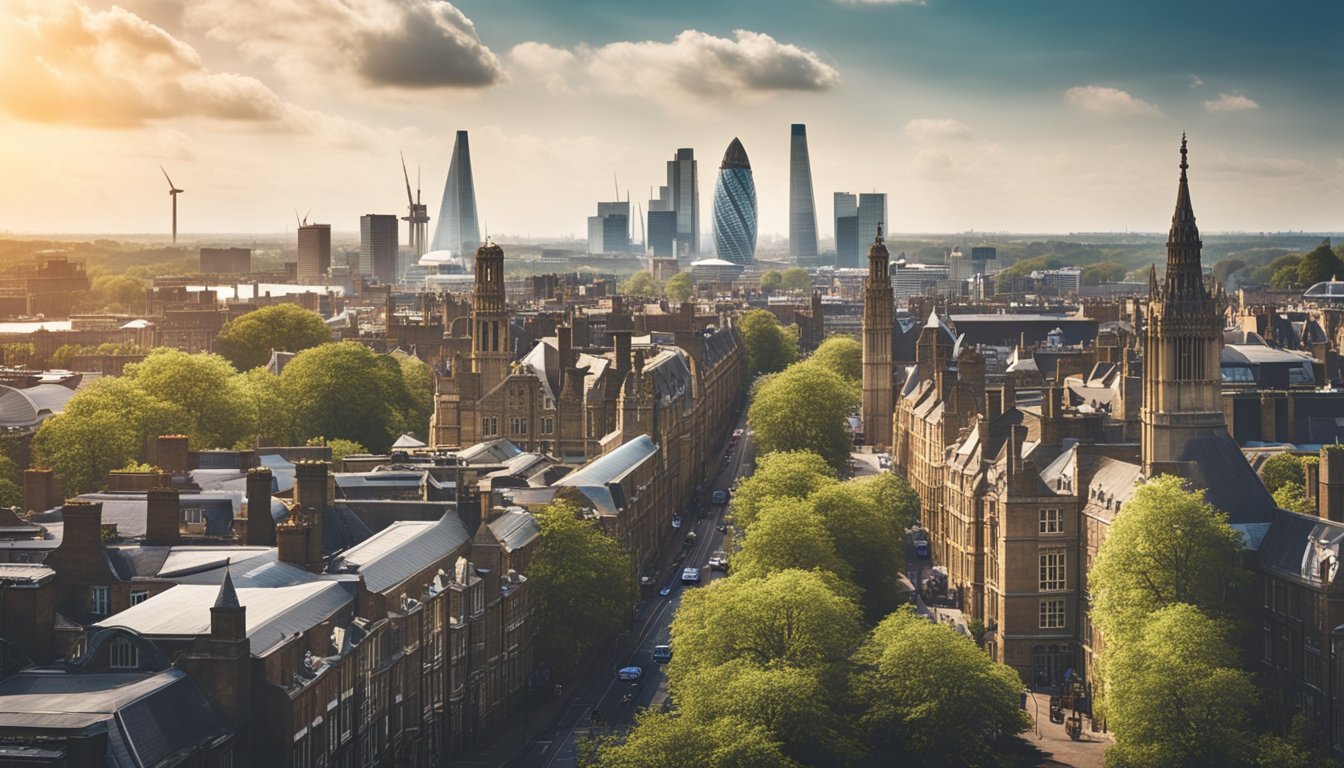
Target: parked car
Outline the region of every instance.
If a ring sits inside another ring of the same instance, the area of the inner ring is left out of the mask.
[[[890,455],[883,453],[877,456],[878,465],[880,469],[890,469],[892,465]]]
[[[672,657],[672,648],[668,645],[656,645],[653,651],[652,658],[655,663],[667,663],[671,661]]]
[[[726,557],[717,555],[710,558],[708,562],[710,569],[726,572],[727,570],[727,561]]]
[[[701,571],[699,568],[689,567],[683,569],[681,580],[684,585],[694,585],[699,583],[701,579]]]
[[[729,493],[725,490],[715,490],[712,495],[712,503],[715,505],[726,505],[729,499]]]
[[[617,679],[621,681],[626,681],[635,682],[640,680],[642,676],[642,668],[638,666],[630,666],[621,668],[617,672]]]

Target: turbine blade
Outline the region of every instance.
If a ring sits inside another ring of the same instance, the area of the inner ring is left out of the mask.
[[[175,186],[166,172],[166,171],[161,164],[160,167],[161,171],[170,185],[170,190],[176,189]]]

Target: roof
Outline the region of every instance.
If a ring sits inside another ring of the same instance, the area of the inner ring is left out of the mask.
[[[259,656],[288,637],[316,626],[353,602],[353,583],[328,579],[290,586],[269,588],[237,588],[236,595],[239,603],[246,609],[247,634],[254,656]],[[150,638],[163,637],[198,637],[210,634],[210,609],[219,595],[219,584],[178,585],[94,625],[101,628],[123,627]]]
[[[498,439],[480,443],[458,451],[457,458],[470,464],[480,464],[501,463],[516,456],[522,452],[520,448],[506,439]]]
[[[1235,528],[1242,525],[1270,522],[1278,506],[1231,436],[1225,430],[1193,438],[1185,444],[1179,459],[1194,464],[1195,472],[1191,479],[1197,487],[1205,488],[1205,500],[1228,515],[1228,522]]]
[[[398,438],[390,447],[394,450],[403,450],[413,448],[419,448],[426,447],[428,444],[420,440],[412,435],[408,433]]]
[[[508,510],[503,514],[490,521],[488,525],[494,535],[504,547],[506,551],[512,552],[521,549],[529,544],[539,536],[539,530],[536,524],[535,518],[524,510],[515,508]]]
[[[612,451],[592,461],[555,483],[556,487],[576,487],[591,500],[602,514],[615,515],[625,506],[625,500],[618,484],[625,476],[657,453],[658,447],[649,435],[641,435],[624,443]]]
[[[107,524],[116,524],[119,536],[133,538],[145,536],[147,528],[147,498],[145,493],[118,493],[85,494],[78,496],[78,500],[100,503],[102,507],[102,523]],[[179,495],[181,509],[200,509],[206,524],[206,536],[226,536],[231,533],[233,520],[240,515],[243,498],[243,493],[225,491],[208,491],[199,493]]]
[[[468,533],[455,513],[447,513],[437,522],[407,521],[396,522],[344,553],[340,561],[363,575],[366,587],[371,591],[382,593],[393,588],[438,562],[452,555],[469,540]]]
[[[39,384],[30,388],[22,389],[0,385],[0,427],[14,428],[35,426],[48,416],[61,412],[75,393],[73,389],[59,384]]]
[[[740,168],[750,169],[750,164],[749,159],[739,138],[735,137],[727,148],[720,167],[721,169]]]
[[[1291,576],[1297,580],[1322,585],[1322,566],[1326,566],[1328,579],[1333,580],[1338,568],[1341,541],[1344,540],[1344,525],[1324,519],[1283,510],[1277,510],[1261,542],[1256,555],[1259,566]]]
[[[0,567],[0,585],[38,584],[53,579],[56,571],[48,567],[38,564],[16,563],[2,563]]]

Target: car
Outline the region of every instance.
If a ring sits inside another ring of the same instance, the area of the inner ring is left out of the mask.
[[[699,568],[689,567],[682,570],[681,580],[684,585],[694,585],[699,583],[701,579],[701,571]]]
[[[621,681],[637,682],[642,678],[642,668],[638,666],[628,666],[622,668],[617,671],[617,679]]]
[[[717,490],[713,492],[711,499],[714,505],[726,505],[729,499],[729,493],[725,490]]]
[[[657,645],[653,650],[652,658],[655,663],[667,663],[671,661],[672,657],[672,648],[668,645]]]
[[[889,455],[884,453],[878,455],[877,458],[879,468],[884,469],[891,469],[891,460]]]
[[[928,560],[930,556],[930,547],[928,541],[916,541],[914,545],[914,550],[917,558],[923,560]]]
[[[728,528],[726,524],[722,524],[717,526],[716,530],[722,534],[726,534]]]
[[[727,559],[722,556],[714,556],[709,559],[708,563],[711,570],[716,570],[726,572],[727,570]]]

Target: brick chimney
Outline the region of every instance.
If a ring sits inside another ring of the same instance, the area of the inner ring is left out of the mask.
[[[172,546],[179,543],[181,519],[180,494],[177,489],[162,487],[147,490],[146,528],[145,543],[156,546]]]
[[[1007,467],[1008,477],[1010,484],[1015,477],[1021,473],[1023,468],[1023,447],[1027,434],[1027,427],[1018,423],[1011,426],[1008,442]]]
[[[1009,410],[1015,408],[1017,404],[1015,386],[1011,378],[1011,373],[1004,377],[1001,387],[1001,406],[1004,412]]]
[[[275,525],[271,512],[273,476],[269,468],[262,467],[249,470],[246,479],[247,523],[245,537],[246,544],[250,546],[274,546],[276,542]]]
[[[1319,461],[1305,461],[1302,465],[1304,473],[1305,497],[1310,503],[1315,513],[1319,516],[1320,512],[1320,468]]]
[[[1003,410],[1002,390],[986,390],[985,414],[986,420],[991,420],[995,419],[1002,414]]]
[[[329,503],[328,490],[328,477],[329,465],[323,461],[302,460],[295,462],[294,500],[302,509],[312,509],[320,512],[326,509]]]
[[[1344,449],[1326,448],[1321,450],[1319,466],[1319,515],[1334,522],[1344,523]]]
[[[24,470],[22,480],[23,506],[26,511],[32,513],[42,512],[55,507],[61,500],[61,494],[52,468],[41,467]]]
[[[565,379],[565,372],[574,365],[573,361],[576,357],[573,350],[572,328],[566,325],[562,325],[556,328],[557,338],[557,362],[561,377],[561,394],[569,384]]]
[[[323,572],[324,564],[321,549],[321,531],[320,518],[306,510],[296,508],[291,510],[289,519],[275,527],[278,560],[317,573]]]
[[[612,331],[614,342],[615,363],[618,374],[623,374],[629,372],[633,364],[632,357],[632,332],[627,330]],[[624,377],[618,376],[618,380]]]
[[[154,454],[154,463],[172,478],[185,478],[189,471],[189,456],[188,437],[183,435],[162,435],[157,438]]]

